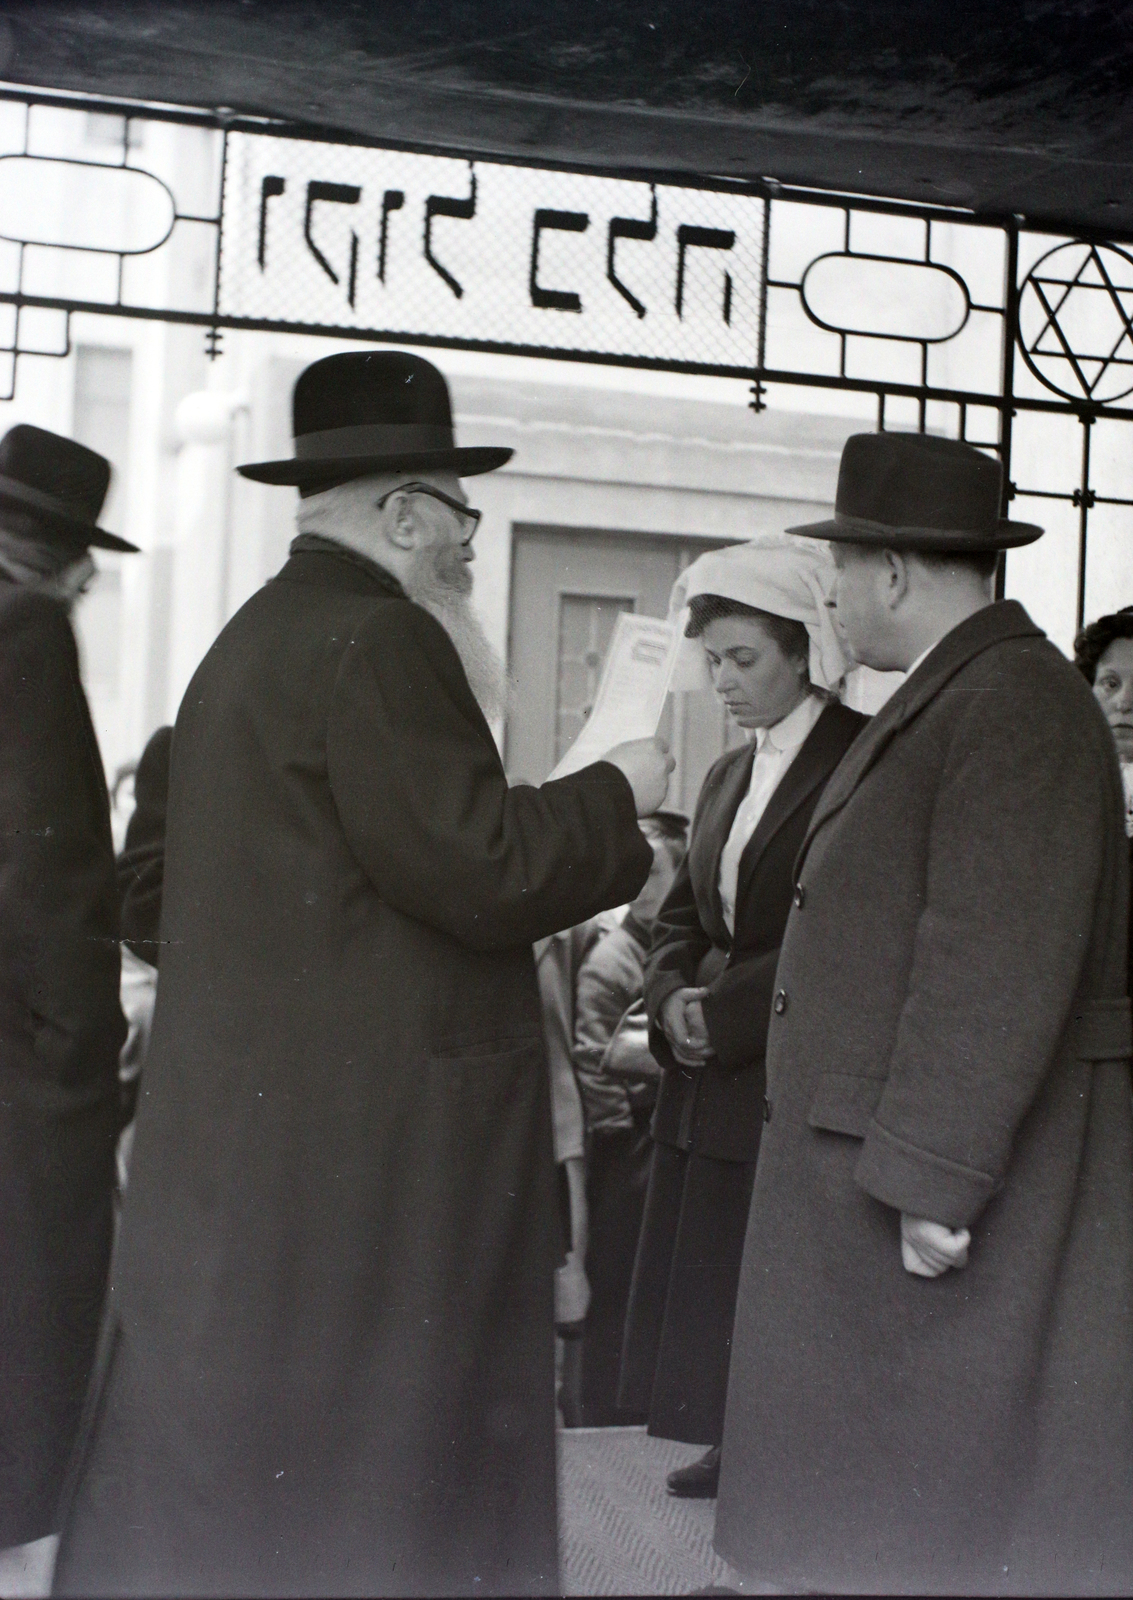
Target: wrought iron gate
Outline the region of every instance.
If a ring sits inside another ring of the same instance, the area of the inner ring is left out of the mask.
[[[758,413],[783,385],[858,392],[876,398],[876,426],[939,430],[1000,453],[1005,465],[1005,498],[1044,499],[1065,540],[1073,530],[1077,621],[1085,614],[1092,539],[1127,560],[1133,540],[1132,408],[1121,404],[1133,391],[1133,254],[1117,241],[1043,233],[1023,219],[790,188],[771,179],[741,183],[481,160],[325,138],[267,121],[8,90],[0,92],[0,307],[7,307],[5,399],[13,397],[20,358],[69,354],[72,316],[83,312],[202,325],[210,355],[221,354],[223,329],[285,331],[480,350],[745,378]]]

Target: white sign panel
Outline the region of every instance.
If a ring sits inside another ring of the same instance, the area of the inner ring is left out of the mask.
[[[756,357],[764,201],[750,194],[625,180],[344,145],[234,133],[229,138],[219,312],[223,316],[257,321],[519,349],[577,352],[630,360],[750,369]]]

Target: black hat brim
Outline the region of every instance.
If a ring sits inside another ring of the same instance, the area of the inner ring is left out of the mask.
[[[123,553],[140,553],[138,546],[85,520],[71,516],[61,507],[46,505],[47,497],[30,490],[17,479],[0,475],[0,500],[33,511],[39,520],[55,529],[69,539],[81,550],[92,547]]]
[[[293,459],[239,465],[236,470],[244,477],[261,483],[306,488],[345,481],[350,478],[397,471],[451,471],[460,477],[475,476],[495,470],[511,459],[515,450],[503,447],[455,447],[447,449],[365,456],[344,456],[340,458]]]
[[[898,527],[855,520],[833,518],[814,523],[791,526],[785,530],[788,534],[835,542],[855,543],[883,548],[931,552],[936,553],[977,554],[1024,546],[1035,542],[1045,531],[1041,526],[999,518],[994,534],[985,531]]]

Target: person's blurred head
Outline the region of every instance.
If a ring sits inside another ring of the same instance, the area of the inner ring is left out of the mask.
[[[0,573],[7,581],[36,589],[70,609],[97,573],[89,548],[93,547],[137,554],[137,546],[97,526],[110,482],[111,468],[108,459],[71,439],[28,424],[17,424],[0,437]]]
[[[0,503],[0,572],[14,583],[35,588],[60,602],[70,610],[96,574],[96,567],[88,549],[52,540],[34,515]]]
[[[1115,613],[1101,617],[1082,631],[1075,641],[1075,663],[1087,678],[1111,728],[1120,760],[1124,763],[1133,762],[1133,607],[1126,607]]]
[[[681,813],[664,811],[642,818],[639,826],[653,849],[653,862],[649,876],[629,909],[638,921],[647,926],[651,925],[670,889],[686,853],[688,821]]]
[[[780,616],[723,596],[703,592],[690,600],[686,637],[700,639],[714,690],[740,726],[749,729],[772,726],[790,713],[811,691],[808,662],[811,644],[806,626],[800,621]]]

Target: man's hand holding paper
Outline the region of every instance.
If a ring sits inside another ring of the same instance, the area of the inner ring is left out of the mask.
[[[601,757],[619,768],[627,778],[633,790],[638,817],[647,816],[659,809],[664,801],[668,786],[668,779],[676,763],[664,742],[655,736],[621,743]]]

